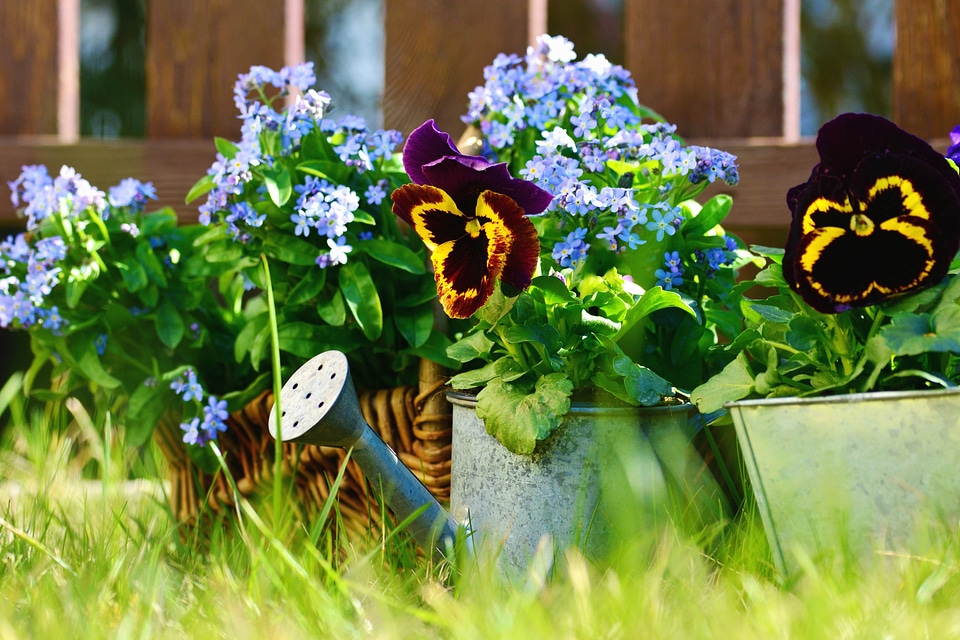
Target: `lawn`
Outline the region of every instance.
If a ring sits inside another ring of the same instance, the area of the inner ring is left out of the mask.
[[[163,494],[163,458],[153,448],[138,452],[124,447],[122,430],[105,417],[89,416],[77,402],[37,409],[12,392],[13,382],[0,395],[3,428],[0,497],[0,638],[33,637],[372,638],[960,638],[960,555],[956,530],[932,530],[925,553],[909,555],[880,552],[858,561],[841,550],[813,558],[800,554],[801,572],[782,581],[775,577],[760,520],[749,506],[731,522],[693,533],[670,524],[644,531],[605,563],[592,563],[570,550],[548,578],[534,573],[509,581],[482,563],[464,557],[438,564],[425,560],[401,530],[380,530],[352,540],[292,519],[287,509],[275,517],[271,499],[258,506],[243,502],[236,512],[192,526],[179,525],[170,517]]]

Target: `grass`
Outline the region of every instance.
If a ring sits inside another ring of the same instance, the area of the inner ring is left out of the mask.
[[[960,637],[960,539],[954,530],[935,531],[926,553],[911,556],[878,554],[859,563],[841,550],[833,556],[801,559],[802,570],[784,583],[775,578],[760,520],[752,508],[726,526],[689,534],[669,525],[642,535],[602,566],[589,563],[573,550],[567,553],[556,574],[546,581],[533,574],[511,581],[470,559],[437,564],[422,559],[403,532],[373,531],[368,539],[346,541],[285,518],[273,523],[272,499],[259,506],[244,503],[237,512],[197,528],[182,527],[171,518],[157,481],[164,463],[153,450],[139,455],[123,446],[122,429],[110,427],[109,414],[92,418],[76,403],[31,413],[18,398],[11,398],[0,453],[0,638],[38,637],[101,638],[264,638],[939,638]],[[130,484],[133,476],[146,476],[143,482]]]

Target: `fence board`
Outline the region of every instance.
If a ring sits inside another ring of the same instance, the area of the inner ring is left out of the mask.
[[[486,0],[482,2],[452,2],[448,0],[385,0],[385,86],[383,104],[385,127],[398,129],[406,135],[426,119],[434,118],[442,129],[456,133],[464,127],[459,117],[466,112],[468,92],[483,82],[482,70],[501,52],[524,54],[532,32],[545,28],[545,6],[535,0]]]
[[[105,190],[127,177],[135,177],[145,182],[153,182],[160,199],[150,207],[172,206],[183,221],[197,220],[199,202],[187,207],[183,200],[192,185],[203,176],[215,158],[216,151],[212,140],[171,139],[167,140],[84,140],[77,144],[60,144],[51,138],[43,140],[35,139],[0,138],[0,228],[6,228],[6,232],[23,225],[13,209],[6,183],[15,179],[24,164],[45,164],[53,175],[65,164],[71,166],[98,188]]]
[[[240,127],[231,91],[238,74],[255,64],[278,68],[284,65],[287,14],[284,0],[164,0],[147,4],[146,84],[147,88],[147,135],[153,138],[202,137],[221,136],[236,140],[239,136]]]
[[[4,51],[0,58],[0,134],[57,134],[58,78],[58,27],[58,0],[32,0],[19,2],[0,2],[0,41]]]
[[[960,93],[957,89],[957,82],[960,75],[960,4],[954,0],[895,0],[896,45],[893,62],[893,118],[899,125],[921,137],[944,137],[960,120]]]
[[[625,0],[625,65],[633,74],[638,86],[640,100],[660,112],[687,136],[784,136],[784,45],[785,7],[791,3],[767,0],[669,0]]]

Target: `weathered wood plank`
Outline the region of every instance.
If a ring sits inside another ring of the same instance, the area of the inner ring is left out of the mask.
[[[5,185],[19,174],[21,165],[43,163],[54,173],[63,164],[70,165],[99,188],[106,189],[129,175],[155,184],[162,205],[172,205],[184,220],[196,219],[197,202],[188,207],[183,202],[188,189],[206,172],[215,157],[215,149],[211,140],[85,141],[75,145],[60,145],[51,140],[0,138],[0,219],[0,225],[16,225],[17,221]],[[735,201],[729,224],[738,229],[746,227],[784,227],[790,223],[784,194],[788,188],[806,179],[818,156],[810,144],[786,145],[763,139],[750,141],[736,140],[701,140],[692,142],[711,145],[739,155],[741,182],[737,187],[713,186],[710,193],[725,192],[731,194]]]
[[[147,41],[146,64],[147,99],[147,136],[153,138],[202,137],[221,136],[239,139],[240,124],[231,92],[238,75],[256,64],[277,69],[287,63],[285,59],[288,15],[285,10],[285,0],[165,0],[147,4]]]
[[[944,137],[960,120],[960,93],[957,89],[957,81],[960,76],[960,4],[954,0],[899,0],[895,2],[896,43],[893,61],[893,118],[899,125],[921,137]]]
[[[545,28],[542,3],[535,0],[486,0],[482,3],[441,0],[385,0],[385,86],[383,104],[385,126],[407,134],[428,118],[434,118],[443,131],[458,132],[463,126],[459,116],[466,112],[469,92],[483,82],[482,70],[501,52],[523,54],[534,30]]]
[[[669,0],[625,0],[625,65],[633,74],[639,89],[640,101],[655,109],[677,125],[684,136],[713,137],[781,136],[791,133],[784,128],[784,43],[785,11],[793,6],[790,2],[766,0]]]
[[[18,2],[0,2],[0,41],[3,53],[0,57],[0,135],[27,134],[56,134],[58,130],[58,30],[58,0],[33,0]]]
[[[169,140],[85,141],[72,145],[57,144],[54,140],[28,140],[21,138],[0,138],[0,227],[15,228],[21,224],[10,201],[7,183],[19,175],[22,165],[45,164],[53,175],[65,164],[71,166],[94,185],[105,191],[127,176],[154,183],[159,199],[155,206],[173,206],[182,220],[196,220],[198,202],[188,206],[184,204],[184,199],[190,187],[203,176],[215,158],[216,151],[212,140],[177,139]]]

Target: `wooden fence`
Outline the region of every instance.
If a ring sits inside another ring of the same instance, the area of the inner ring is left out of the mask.
[[[212,136],[239,137],[231,91],[236,75],[255,63],[275,67],[303,60],[304,0],[148,0],[146,35],[146,139],[109,141],[78,139],[79,0],[33,0],[0,3],[0,188],[15,177],[24,163],[70,164],[102,189],[129,175],[155,183],[163,204],[172,204],[187,219],[196,211],[183,205],[183,196],[214,159]],[[633,72],[641,101],[666,115],[689,140],[718,146],[740,156],[741,177],[729,226],[752,241],[780,241],[789,217],[783,200],[787,188],[805,179],[817,158],[811,142],[799,137],[799,0],[624,0],[625,66]],[[385,0],[385,125],[407,133],[426,118],[435,117],[446,130],[457,131],[469,91],[482,82],[482,69],[499,51],[522,53],[533,37],[547,29],[547,0]],[[920,136],[941,141],[960,117],[960,3],[955,0],[896,0],[895,7],[896,41],[893,69],[893,120]],[[8,197],[0,197],[0,225],[17,225]],[[577,43],[577,33],[563,33]]]

